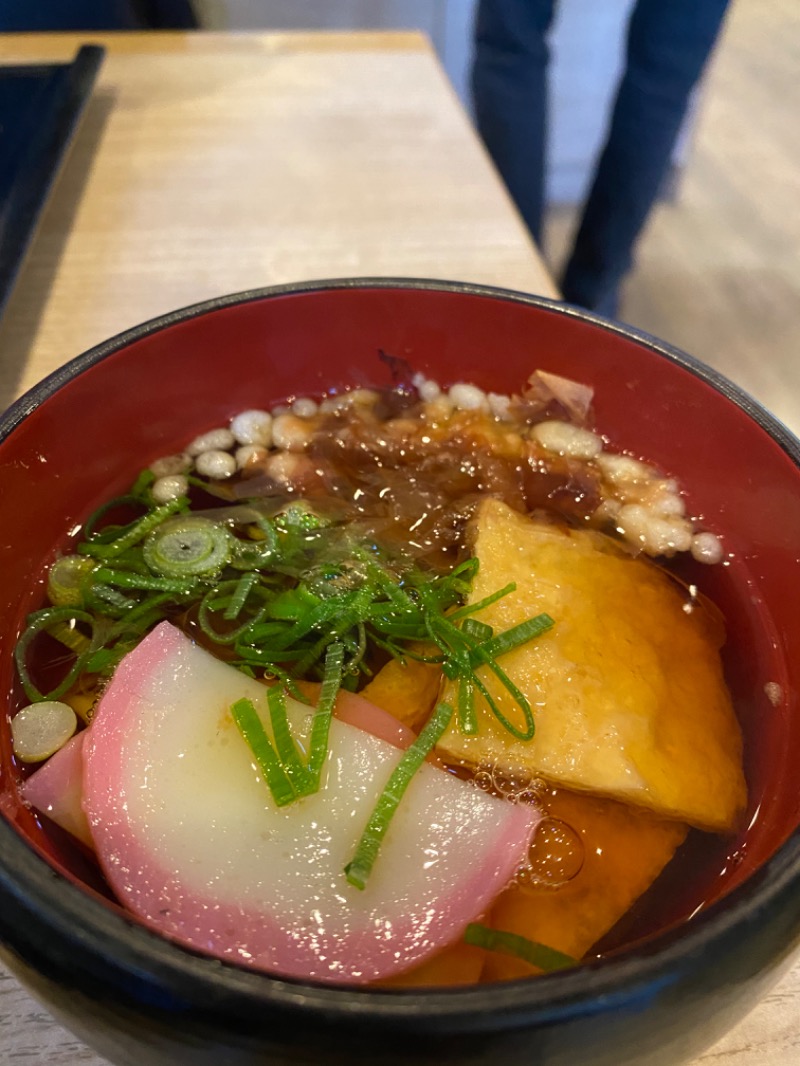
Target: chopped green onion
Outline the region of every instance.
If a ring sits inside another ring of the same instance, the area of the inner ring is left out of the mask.
[[[131,607],[112,629],[112,635],[117,635],[123,632],[132,632],[137,631],[143,634],[153,622],[157,621],[164,617],[164,606],[175,602],[175,595],[169,592],[157,592],[147,597],[135,606]]]
[[[317,790],[311,787],[310,774],[302,761],[290,729],[287,715],[285,694],[281,685],[273,685],[268,690],[268,702],[273,738],[278,757],[291,784],[295,796],[305,795]]]
[[[449,614],[450,621],[456,621],[462,618],[476,613],[491,605],[517,589],[516,583],[513,582],[508,584],[501,589],[472,604],[468,604]]]
[[[101,648],[87,658],[84,669],[86,673],[104,675],[109,674],[127,652],[132,649],[132,645],[125,644],[109,648]]]
[[[254,570],[269,566],[275,559],[278,549],[278,535],[272,523],[265,519],[261,519],[258,523],[260,529],[264,534],[264,541],[249,541],[240,539],[235,536],[232,540],[232,554],[230,565],[237,569]]]
[[[326,655],[324,675],[316,710],[312,722],[308,766],[311,777],[316,784],[315,792],[319,788],[323,764],[328,752],[329,731],[333,708],[341,683],[344,651],[340,642],[329,645]]]
[[[319,610],[319,615],[325,615],[327,624],[326,631],[322,636],[308,651],[305,657],[298,662],[297,671],[301,674],[310,668],[321,656],[331,641],[339,640],[346,632],[362,623],[364,616],[368,613],[371,602],[370,589],[359,589],[336,598],[337,612]],[[332,599],[323,602],[321,607],[333,603]],[[316,622],[314,629],[320,628],[321,622]]]
[[[368,577],[377,585],[376,591],[383,592],[394,610],[404,614],[411,610],[416,612],[416,605],[409,596],[406,590],[400,587],[396,576],[382,567],[362,550],[356,550],[354,554],[356,558],[365,563]],[[386,605],[382,605],[383,609],[386,610]]]
[[[545,612],[524,621],[493,637],[484,646],[484,652],[492,658],[496,658],[537,637],[553,627],[555,621]]]
[[[347,669],[350,674],[356,673],[360,671],[370,676],[373,671],[366,665],[365,660],[368,644],[367,640],[366,625],[360,620],[356,625],[357,639],[354,645],[354,654],[347,664]]]
[[[230,562],[232,551],[231,536],[227,529],[219,523],[201,516],[188,515],[161,522],[148,536],[144,544],[144,559],[151,570],[168,578],[209,577],[216,575]]]
[[[153,577],[152,573],[144,561],[143,554],[141,546],[137,545],[128,549],[114,558],[113,565],[115,570],[138,574]],[[102,565],[110,566],[110,560],[101,560],[97,560]],[[82,545],[79,545],[78,551],[81,551]]]
[[[302,534],[319,530],[324,524],[322,519],[309,509],[308,505],[301,501],[296,501],[287,505],[284,510],[275,517],[275,524],[278,529],[290,532],[298,532]]]
[[[235,644],[241,639],[248,639],[265,617],[269,604],[269,592],[261,585],[258,574],[253,574],[254,579],[247,590],[247,594],[241,604],[234,607],[236,620],[240,617],[249,597],[262,604],[236,626],[218,629],[212,623],[213,615],[221,611],[223,620],[231,620],[227,617],[231,612],[231,605],[236,597],[241,595],[243,579],[221,582],[207,592],[200,603],[198,610],[198,624],[207,637],[218,644]]]
[[[273,665],[269,671],[270,675],[280,681],[287,693],[298,702],[311,707],[311,702],[306,694],[300,690],[296,680],[288,673]]]
[[[95,571],[94,577],[98,583],[107,584],[123,588],[165,592],[171,592],[182,595],[190,595],[198,586],[197,581],[172,579],[145,575],[110,569],[102,567]]]
[[[120,615],[131,610],[136,607],[138,601],[124,595],[116,589],[106,584],[92,583],[87,591],[84,604],[87,609],[96,610],[103,615]]]
[[[275,751],[252,702],[248,699],[240,699],[231,708],[231,713],[238,728],[254,757],[277,806],[285,806],[294,800],[295,794],[290,780]]]
[[[44,761],[61,748],[74,735],[77,725],[77,718],[72,707],[64,703],[53,701],[42,701],[23,708],[12,718],[10,725],[14,755],[25,762],[31,763]]]
[[[467,617],[462,624],[461,629],[464,634],[482,643],[488,641],[493,635],[493,627],[472,617]],[[448,617],[452,622],[452,616]]]
[[[187,497],[178,497],[154,509],[129,527],[122,535],[107,543],[98,543],[98,540],[86,541],[79,546],[79,550],[101,559],[114,559],[129,548],[145,539],[151,531],[167,519],[188,506]]]
[[[274,662],[287,662],[289,653],[283,651],[285,644],[286,624],[277,622],[254,621],[234,632],[234,646],[238,655],[244,658],[251,658],[254,662],[268,664]],[[273,640],[279,645],[276,652],[270,645]],[[221,637],[217,636],[217,640],[224,642]]]
[[[535,723],[529,701],[498,664],[493,656],[486,650],[487,645],[475,641],[467,634],[453,626],[448,619],[441,619],[438,626],[446,633],[453,630],[460,635],[468,649],[469,665],[469,675],[487,702],[493,714],[506,730],[519,740],[528,741],[535,735]],[[525,728],[521,729],[514,725],[506,715],[502,712],[482,681],[472,668],[479,663],[485,664],[495,675],[522,711],[525,722]],[[502,640],[505,634],[490,639],[490,646]],[[543,627],[540,631],[550,627],[540,622]],[[514,627],[509,633],[522,627]],[[549,616],[543,616],[551,623]]]
[[[488,950],[502,953],[521,959],[537,969],[547,972],[551,972],[576,966],[579,960],[557,950],[514,933],[493,929],[478,923],[471,923],[465,930],[464,938],[465,942]]]
[[[335,624],[337,630],[341,629],[341,622],[343,618],[357,617],[358,612],[353,610],[362,604],[364,600],[362,589],[343,593],[318,602],[302,618],[297,620],[290,631],[290,639],[296,642],[298,639],[315,630],[324,630],[328,635],[331,631],[331,627]]]
[[[492,669],[505,686],[523,712],[525,719],[525,729],[520,729],[514,725],[500,709],[486,686],[477,674],[472,675],[473,682],[485,699],[497,721],[510,733],[516,738],[524,742],[531,740],[535,733],[535,722],[530,705],[527,699],[498,666],[492,659],[487,665]]]
[[[241,733],[253,752],[278,806],[284,806],[296,799],[319,791],[322,771],[328,751],[329,730],[333,706],[341,683],[343,656],[342,644],[331,644],[326,657],[325,674],[317,706],[312,721],[307,766],[303,762],[288,721],[284,688],[279,685],[270,686],[267,697],[274,748],[251,701],[242,699],[232,707],[232,714]]]
[[[372,812],[357,847],[355,855],[345,868],[346,878],[351,885],[363,890],[376,860],[378,851],[400,802],[413,777],[446,729],[453,715],[453,707],[445,702],[440,702],[414,742],[403,754],[400,761],[391,775]]]
[[[48,597],[54,606],[74,606],[81,605],[83,601],[83,591],[88,579],[97,564],[90,559],[79,555],[66,555],[56,560],[49,569],[47,583],[47,591]]]
[[[152,498],[150,490],[156,480],[156,476],[151,469],[146,468],[139,474],[130,491],[130,495],[145,502],[152,503]]]
[[[56,701],[70,689],[82,671],[87,659],[96,647],[97,635],[97,626],[94,617],[87,612],[69,607],[54,607],[35,612],[29,616],[27,628],[20,637],[14,650],[15,664],[26,695],[33,702]],[[30,676],[27,666],[27,651],[36,636],[44,632],[50,632],[52,628],[68,624],[73,627],[78,622],[88,624],[92,633],[88,647],[78,653],[72,665],[60,683],[47,693],[42,693],[36,686]]]
[[[458,689],[458,719],[460,732],[465,735],[473,735],[478,733],[478,724],[475,709],[474,691],[475,686],[471,676],[466,676],[461,679]]]
[[[319,597],[309,590],[304,583],[295,587],[278,593],[270,599],[266,614],[270,619],[298,622],[304,618],[309,610],[320,605],[322,601]]]
[[[97,533],[96,528],[104,517],[112,510],[148,507],[139,497],[130,493],[122,497],[113,498],[96,509],[90,516],[84,524],[84,536],[87,541],[94,541],[99,543],[108,542],[128,529],[133,528],[135,521],[121,528],[117,526],[109,526]]]
[[[239,580],[234,590],[229,603],[224,612],[223,617],[226,621],[231,621],[236,620],[241,612],[250,593],[254,586],[258,583],[259,577],[257,573],[251,571],[243,574]]]
[[[79,654],[88,650],[91,644],[90,639],[67,621],[53,623],[48,629],[48,634],[70,650]]]

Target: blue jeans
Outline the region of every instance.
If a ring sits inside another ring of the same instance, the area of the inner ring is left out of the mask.
[[[607,135],[561,286],[565,300],[608,314],[615,314],[619,284],[632,266],[634,246],[668,173],[672,152],[693,90],[717,38],[729,0],[637,0],[629,20],[625,69],[617,93]],[[477,125],[483,139],[534,238],[540,242],[543,215],[547,98],[548,33],[554,14],[555,0],[478,0],[472,85]]]

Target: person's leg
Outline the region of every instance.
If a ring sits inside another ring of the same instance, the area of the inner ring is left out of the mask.
[[[632,264],[633,247],[669,171],[671,155],[694,87],[718,36],[728,0],[638,0],[629,23],[626,68],[619,87],[608,134],[561,287],[565,300],[614,315],[619,285]]]
[[[480,134],[529,229],[537,240],[541,238],[546,142],[546,82],[549,53],[546,38],[553,14],[555,0],[480,0],[476,13],[472,89],[476,121]]]

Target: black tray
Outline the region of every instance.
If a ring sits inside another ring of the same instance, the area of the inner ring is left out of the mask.
[[[37,222],[74,133],[91,90],[104,53],[101,46],[89,45],[80,48],[72,63],[0,66],[0,314],[6,304]]]

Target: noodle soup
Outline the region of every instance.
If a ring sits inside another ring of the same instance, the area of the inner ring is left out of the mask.
[[[48,604],[33,614],[17,648],[18,672],[31,703],[11,721],[25,802],[79,840],[88,878],[162,935],[259,970],[308,979],[407,987],[489,982],[563,969],[697,911],[703,894],[665,904],[660,883],[700,847],[713,856],[736,852],[747,800],[738,724],[722,674],[723,617],[685,570],[711,573],[725,558],[724,540],[688,515],[679,482],[641,459],[611,449],[592,419],[592,389],[557,375],[535,371],[516,395],[489,394],[464,381],[447,388],[384,356],[396,383],[384,389],[353,389],[242,412],[153,460],[123,496],[103,503],[47,571]]]

